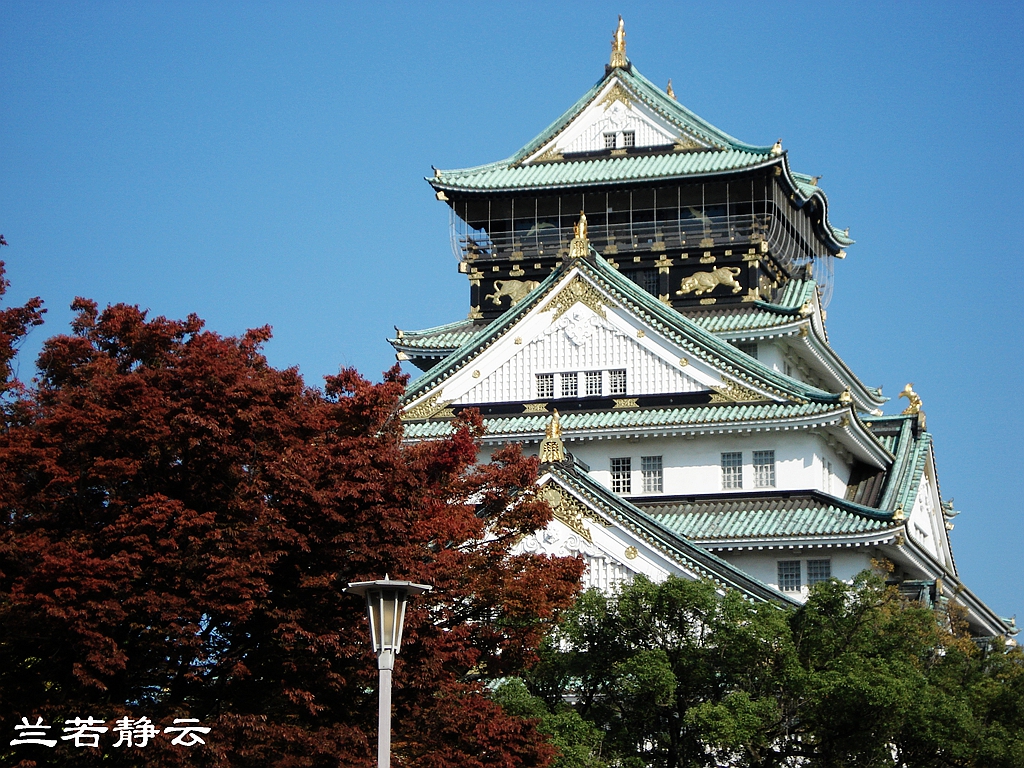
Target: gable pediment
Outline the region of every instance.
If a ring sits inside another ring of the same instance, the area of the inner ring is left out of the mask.
[[[564,156],[606,150],[624,150],[629,148],[665,147],[673,149],[715,149],[712,145],[650,107],[637,93],[618,77],[612,77],[588,104],[555,135],[523,161],[523,165],[560,159]]]
[[[410,385],[403,418],[407,420],[451,416],[453,408],[480,405],[502,406],[484,413],[510,413],[548,410],[545,404],[577,410],[588,410],[587,397],[607,398],[599,408],[643,407],[635,399],[654,404],[654,398],[681,396],[684,400],[657,400],[661,404],[770,403],[817,404],[815,409],[844,408],[839,396],[816,390],[766,368],[660,303],[599,258],[579,260],[557,272],[527,294],[487,330]],[[550,402],[574,398],[573,403]]]

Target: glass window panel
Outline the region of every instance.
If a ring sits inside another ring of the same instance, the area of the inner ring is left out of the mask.
[[[831,577],[831,563],[830,559],[816,559],[807,561],[807,582],[809,586],[820,582],[829,580]]]
[[[778,561],[778,583],[780,591],[789,592],[799,592],[801,588],[801,562],[798,560],[794,561]]]
[[[554,373],[536,374],[536,397],[540,399],[550,399],[554,397]]]
[[[641,458],[641,464],[643,488],[643,493],[659,493],[663,492],[663,471],[662,456],[645,456]]]
[[[754,486],[760,488],[775,487],[776,483],[775,466],[775,457],[774,450],[753,451],[753,462]]]
[[[610,458],[612,486],[612,491],[616,493],[626,494],[631,492],[631,457],[626,457],[622,458]]]
[[[722,485],[723,489],[738,489],[742,488],[742,452],[723,452],[721,455],[722,479]]]

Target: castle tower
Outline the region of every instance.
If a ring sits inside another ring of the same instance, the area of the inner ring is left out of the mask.
[[[847,579],[878,561],[889,561],[894,581],[915,598],[963,605],[974,633],[983,636],[1007,634],[1008,626],[959,582],[948,536],[954,509],[940,497],[931,442],[918,395],[908,386],[906,411],[885,417],[881,389],[864,385],[829,344],[825,323],[834,263],[854,241],[829,221],[827,198],[814,177],[794,171],[782,144],[754,145],[737,140],[693,113],[641,75],[626,56],[625,31],[620,19],[603,77],[555,122],[509,158],[479,167],[437,171],[427,180],[449,211],[460,272],[468,279],[469,307],[465,319],[391,338],[399,356],[425,371],[407,389],[404,416],[407,440],[443,438],[458,411],[475,407],[485,416],[487,450],[514,440],[546,459],[541,485],[557,516],[548,530],[521,543],[526,550],[581,555],[589,562],[586,584],[607,589],[635,574],[708,577],[757,599],[801,602],[814,582],[832,577]]]

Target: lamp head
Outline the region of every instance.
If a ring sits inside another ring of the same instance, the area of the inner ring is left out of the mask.
[[[364,597],[366,601],[373,650],[378,656],[387,651],[397,655],[401,646],[406,606],[409,598],[432,590],[432,586],[400,580],[392,580],[387,576],[383,580],[349,583],[346,592]]]

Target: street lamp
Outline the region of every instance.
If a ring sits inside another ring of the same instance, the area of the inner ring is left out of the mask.
[[[384,580],[349,583],[346,592],[362,596],[366,599],[372,646],[377,655],[380,680],[379,699],[378,768],[390,768],[392,674],[395,655],[400,651],[407,602],[409,598],[431,590],[432,586],[393,579],[386,575]]]

